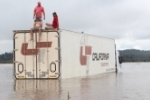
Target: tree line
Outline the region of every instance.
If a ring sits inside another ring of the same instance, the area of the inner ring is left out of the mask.
[[[148,50],[142,50],[132,49],[129,49],[125,50],[119,50],[120,56],[121,57],[123,62],[150,62],[150,51]]]
[[[10,52],[6,52],[2,54],[0,54],[0,63],[12,63],[13,61],[13,54]]]
[[[150,50],[142,50],[132,49],[128,49],[126,50],[119,50],[120,56],[121,57],[123,62],[150,62]],[[4,52],[6,53],[0,54],[0,63],[13,63],[13,53],[9,52]]]

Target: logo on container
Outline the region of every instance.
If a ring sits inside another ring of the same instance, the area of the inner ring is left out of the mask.
[[[80,52],[80,64],[83,65],[87,65],[87,59],[88,61],[87,57],[91,55],[92,51],[92,47],[87,45],[88,43],[88,36],[84,35],[85,36],[81,37],[81,41]]]
[[[22,43],[21,50],[21,54],[25,56],[33,55],[37,55],[39,51],[40,48],[44,48],[51,47],[52,43],[53,42],[36,42],[36,48],[32,49],[28,49],[28,43]]]
[[[80,64],[83,65],[87,65],[89,60],[91,60],[89,59],[88,58],[89,55],[90,57],[91,58],[93,59],[90,59],[95,62],[100,61],[101,66],[107,66],[110,64],[107,62],[105,62],[109,60],[110,54],[109,53],[97,52],[92,52],[92,46],[89,46],[88,40],[88,36],[84,35],[81,39],[80,54]]]
[[[87,63],[87,56],[90,55],[91,55],[92,49],[92,47],[90,46],[84,46],[86,47],[81,46],[80,49],[80,61],[81,65],[86,65]],[[85,52],[85,54],[82,53]],[[84,48],[85,48],[85,49],[84,50]]]

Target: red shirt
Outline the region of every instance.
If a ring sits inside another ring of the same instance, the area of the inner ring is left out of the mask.
[[[55,29],[58,28],[58,17],[56,15],[53,19],[52,25],[54,29],[55,27]]]
[[[34,13],[36,14],[36,18],[42,18],[42,13],[44,12],[44,8],[41,6],[39,7],[38,5],[36,8],[35,6]]]

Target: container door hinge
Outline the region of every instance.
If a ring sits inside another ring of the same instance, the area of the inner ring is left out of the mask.
[[[18,49],[14,49],[14,51],[18,51]]]
[[[17,61],[13,61],[13,63],[20,63]]]
[[[59,50],[61,49],[58,47],[54,49]]]
[[[14,39],[17,39],[19,37],[14,37]]]
[[[55,62],[62,62],[60,60],[56,60]]]

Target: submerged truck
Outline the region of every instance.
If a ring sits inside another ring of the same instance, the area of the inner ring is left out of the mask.
[[[58,31],[54,30],[42,30],[42,36],[40,41],[38,41],[38,33],[34,33],[34,40],[30,42],[30,31],[28,30],[16,30],[12,32],[14,32],[13,39],[13,50],[14,70],[14,75],[16,79],[62,79],[69,78],[86,76],[99,74],[111,72],[115,72],[117,69],[118,64],[119,66],[118,60],[118,56],[116,51],[115,40],[113,39],[87,34],[80,33],[62,29],[62,30]]]

